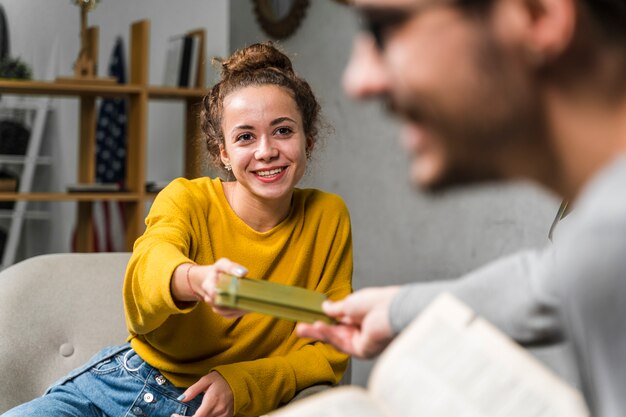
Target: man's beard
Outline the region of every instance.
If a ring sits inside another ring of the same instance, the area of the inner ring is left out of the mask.
[[[511,178],[509,163],[518,164],[519,159],[532,171],[532,162],[528,156],[546,150],[544,123],[540,105],[529,84],[520,77],[519,73],[505,72],[508,68],[499,61],[498,53],[492,50],[481,53],[484,58],[474,71],[482,77],[476,86],[458,94],[467,94],[467,98],[456,103],[454,107],[446,105],[433,94],[428,95],[405,91],[388,100],[388,109],[408,123],[417,125],[428,135],[428,139],[436,144],[441,154],[438,174],[427,182],[417,184],[423,191],[436,192],[458,186],[495,181]],[[423,156],[412,153],[409,157],[418,159]],[[410,163],[420,163],[413,159]]]

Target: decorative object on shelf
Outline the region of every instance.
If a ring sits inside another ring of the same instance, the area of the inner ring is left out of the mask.
[[[19,58],[10,58],[10,49],[8,23],[2,5],[0,5],[0,78],[15,79],[31,79],[32,73],[30,67]]]
[[[264,31],[270,36],[276,39],[283,39],[288,37],[296,31],[305,15],[306,10],[309,6],[309,0],[253,0],[255,13],[258,21]]]
[[[8,119],[0,120],[0,155],[25,155],[27,149],[31,131],[21,122],[17,120]]]
[[[19,176],[12,171],[5,168],[0,168],[0,192],[14,192],[18,189],[19,183]],[[13,201],[0,201],[0,210],[12,210],[14,206],[15,202]]]
[[[87,19],[88,12],[95,8],[99,0],[73,0],[73,2],[81,8],[81,29],[80,36],[81,42],[79,54],[74,66],[75,76],[78,77],[96,77],[96,65],[94,60],[90,53],[90,45],[88,32]]]
[[[0,60],[2,60],[9,57],[10,50],[8,26],[8,22],[5,14],[4,9],[0,3]]]
[[[101,186],[116,186],[119,191],[126,189],[126,169],[128,128],[127,117],[127,99],[118,97],[108,97],[102,99],[98,114],[96,136],[95,177],[96,183]],[[95,201],[92,206],[95,217],[94,226],[94,252],[120,252],[125,250],[125,236],[124,203],[117,201]],[[126,70],[124,49],[122,38],[117,38],[109,62],[108,74],[113,77],[121,84],[126,84]]]
[[[117,183],[121,188],[125,188],[127,143],[127,99],[122,97],[107,97],[102,99],[99,110],[96,131],[95,180],[99,183]],[[126,84],[126,71],[123,42],[122,38],[117,38],[109,62],[108,74],[122,84]]]
[[[13,79],[32,79],[32,72],[29,66],[25,63],[19,58],[12,58],[7,56],[7,57],[0,59],[0,78]]]
[[[80,47],[78,57],[74,64],[74,77],[58,77],[56,81],[63,82],[82,82],[104,84],[113,84],[117,82],[114,78],[108,77],[97,77],[98,38],[99,34],[99,27],[88,27],[87,20],[88,13],[96,7],[100,0],[71,0],[72,3],[80,6],[81,16]]]
[[[5,169],[0,169],[0,192],[16,192],[18,184],[18,179],[16,175],[9,171],[3,170]]]

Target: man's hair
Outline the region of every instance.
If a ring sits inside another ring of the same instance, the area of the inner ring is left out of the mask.
[[[626,41],[626,0],[579,0],[582,6],[587,9],[589,13],[596,30],[603,35],[604,40],[608,42],[624,44]]]
[[[624,45],[626,42],[626,0],[573,0],[578,2],[580,11],[585,13],[593,27],[594,31],[602,38],[602,41],[616,45]],[[467,11],[480,15],[487,11],[496,0],[458,0],[458,4]]]

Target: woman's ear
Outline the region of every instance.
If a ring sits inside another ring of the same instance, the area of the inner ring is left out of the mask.
[[[230,165],[230,160],[223,144],[221,144],[219,145],[220,153],[220,158],[224,166]]]

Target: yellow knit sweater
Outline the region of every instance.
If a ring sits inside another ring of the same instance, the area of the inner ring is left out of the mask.
[[[160,370],[175,386],[187,387],[212,370],[219,371],[233,390],[235,415],[248,416],[261,415],[288,401],[301,389],[320,383],[337,383],[346,369],[348,357],[328,345],[297,337],[294,331],[295,323],[252,313],[235,320],[216,315],[205,303],[194,303],[183,309],[173,301],[170,290],[170,280],[177,266],[184,263],[211,264],[223,256],[246,267],[250,277],[313,289],[337,301],[351,292],[352,250],[350,222],[346,206],[338,196],[311,189],[295,189],[290,214],[284,221],[269,231],[261,233],[254,230],[237,217],[227,202],[219,179],[200,178],[195,180],[176,179],[157,196],[146,220],[147,230],[136,242],[126,273],[123,295],[130,343],[135,350],[147,363]]]

